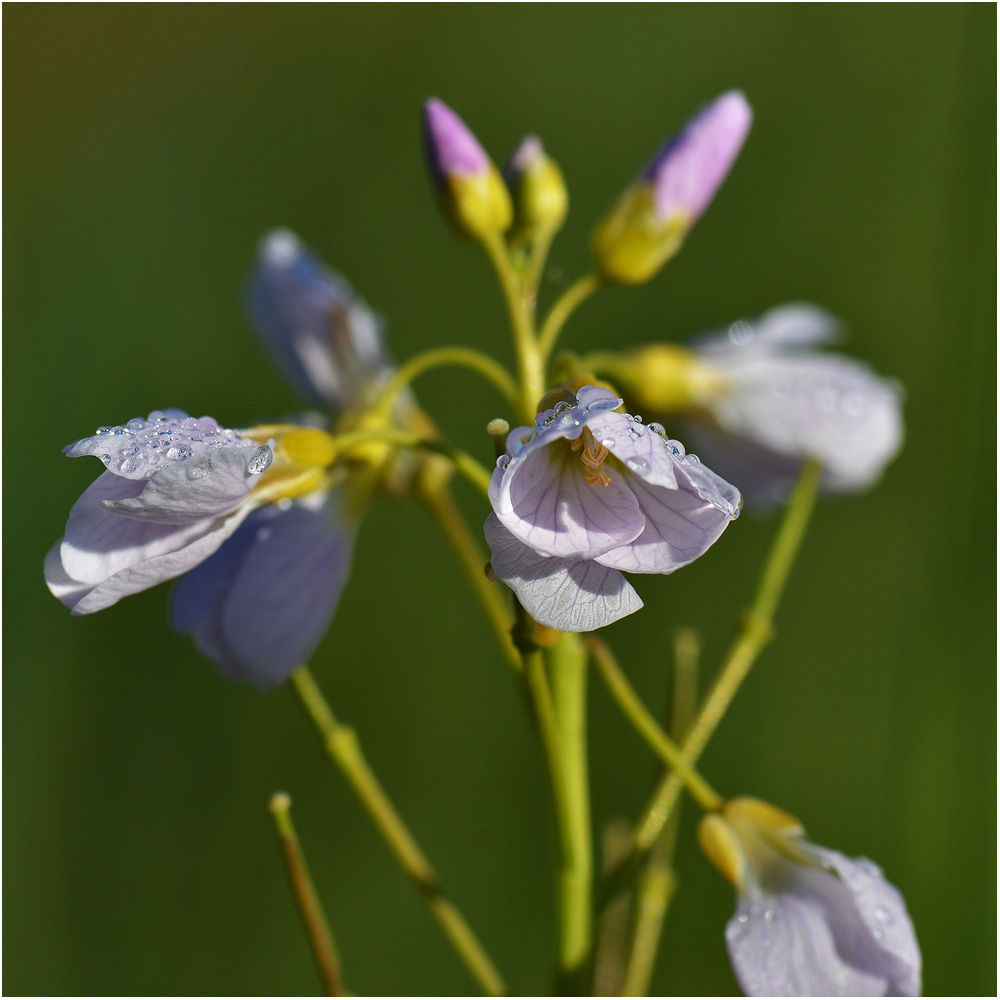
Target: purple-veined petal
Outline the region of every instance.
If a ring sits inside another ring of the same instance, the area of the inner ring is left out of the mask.
[[[180,581],[173,595],[172,618],[176,631],[192,634],[198,647],[229,679],[246,681],[262,689],[284,682],[295,667],[309,658],[328,627],[349,571],[355,530],[337,515],[335,499],[315,496],[293,504],[286,511],[274,506],[256,511],[216,553]]]
[[[272,451],[267,445],[253,449],[219,449],[199,455],[156,472],[137,496],[102,501],[105,507],[119,515],[133,519],[172,525],[188,524],[228,513],[241,504],[272,461]]]
[[[703,108],[673,137],[659,149],[643,172],[643,178],[653,185],[657,215],[663,220],[679,214],[694,221],[702,214],[726,176],[740,151],[751,126],[753,115],[745,96],[739,91],[729,91]]]
[[[884,966],[890,979],[890,995],[920,996],[922,957],[913,926],[901,893],[886,880],[880,868],[866,858],[853,859],[831,849],[808,845],[811,850],[825,866],[836,872],[847,891],[871,939],[888,959]]]
[[[390,374],[393,366],[384,344],[384,323],[354,292],[345,278],[329,269],[289,231],[280,229],[270,232],[261,240],[256,268],[249,278],[246,297],[249,322],[285,377],[304,399],[312,404],[346,410],[369,401]]]
[[[436,187],[441,188],[449,175],[468,176],[485,173],[489,167],[489,158],[478,141],[459,116],[443,102],[434,97],[425,102],[423,113],[423,132],[425,153],[430,174]]]
[[[767,893],[753,892],[739,901],[736,913],[726,926],[726,940],[735,976],[747,996],[885,996],[888,979],[850,966],[838,953],[825,906],[818,900],[787,893]]]
[[[59,545],[61,566],[69,578],[83,584],[96,585],[128,567],[182,548],[211,528],[212,518],[180,525],[167,525],[128,518],[109,510],[106,504],[138,496],[147,484],[141,481],[124,479],[105,471],[81,496],[71,509],[64,537]]]
[[[497,517],[513,535],[542,554],[566,559],[592,558],[633,540],[643,531],[644,520],[635,497],[617,471],[607,468],[612,482],[606,486],[588,484],[584,477],[584,467],[578,456],[563,445],[534,447],[534,442],[512,460],[502,479],[494,507]]]
[[[540,624],[562,631],[573,632],[591,631],[612,623],[640,609],[644,603],[620,572],[599,565],[592,561],[546,558],[514,537],[492,512],[485,521],[484,531],[491,553],[491,565],[498,578],[511,588],[529,615]]]
[[[69,589],[65,568],[47,580],[51,591],[72,609],[74,615],[90,614],[111,606],[124,597],[140,592],[191,570],[218,549],[252,510],[245,505],[227,517],[211,521],[207,530],[180,548],[150,557],[122,568],[81,595]]]
[[[127,479],[148,480],[158,471],[183,463],[193,457],[213,453],[221,449],[255,451],[258,446],[255,441],[241,438],[236,431],[222,427],[211,417],[191,418],[182,410],[169,409],[165,411],[154,411],[145,419],[137,417],[122,425],[101,427],[95,435],[82,439],[62,449],[70,457],[93,455],[99,458],[110,472]]]

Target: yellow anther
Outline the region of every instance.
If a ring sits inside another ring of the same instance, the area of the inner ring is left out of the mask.
[[[603,444],[599,444],[588,427],[584,427],[580,436],[571,444],[571,449],[576,452],[582,448],[581,460],[584,466],[584,477],[588,485],[594,485],[609,486],[612,481],[611,477],[604,469],[604,462],[610,453]]]

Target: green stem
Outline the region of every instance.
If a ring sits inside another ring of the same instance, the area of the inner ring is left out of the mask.
[[[460,347],[442,347],[423,352],[410,359],[398,369],[382,390],[375,408],[377,413],[388,421],[398,394],[417,377],[430,369],[449,365],[465,367],[474,370],[489,380],[516,410],[519,403],[518,388],[513,378],[501,364],[482,352],[473,349]]]
[[[558,753],[563,786],[563,802],[557,820],[563,828],[560,840],[564,847],[559,873],[559,911],[560,915],[558,991],[562,995],[579,995],[585,984],[591,949],[593,860],[587,755],[586,717],[587,713],[587,652],[578,635],[563,633],[548,654],[552,687],[552,697],[558,732]]]
[[[508,602],[495,584],[487,578],[485,571],[487,558],[482,552],[455,503],[447,482],[426,476],[420,480],[421,497],[451,545],[484,612],[506,662],[515,673],[520,673],[522,668],[521,657],[511,638],[510,632],[513,622]]]
[[[274,795],[269,803],[282,849],[288,876],[299,911],[327,996],[344,996],[339,958],[332,934],[320,900],[313,882],[290,815],[291,799],[286,793],[280,792]]]
[[[505,993],[504,983],[491,960],[457,908],[443,893],[434,870],[408,830],[366,761],[354,730],[338,721],[329,707],[306,665],[302,665],[293,672],[291,678],[296,694],[321,738],[326,752],[347,780],[398,862],[422,894],[429,909],[472,977],[486,995],[499,996]]]
[[[333,439],[338,455],[360,445],[373,442],[382,442],[408,448],[423,450],[442,455],[450,460],[458,472],[488,498],[488,489],[492,473],[480,463],[463,451],[443,440],[426,438],[408,431],[388,428],[373,430],[365,430],[336,435]]]
[[[602,678],[621,710],[644,740],[683,783],[703,808],[708,811],[716,811],[724,804],[724,800],[686,760],[683,753],[664,731],[636,694],[609,647],[594,634],[588,634],[586,640]]]
[[[654,842],[644,869],[636,883],[633,929],[621,996],[645,996],[648,992],[658,953],[665,916],[678,884],[673,865],[680,815],[679,805]],[[675,742],[683,741],[697,709],[697,673],[700,650],[700,636],[692,629],[679,629],[674,638],[674,666],[671,696],[670,733]]]
[[[564,324],[575,309],[601,286],[602,280],[598,274],[592,273],[581,277],[564,292],[552,307],[542,326],[538,339],[538,348],[542,365],[546,363],[553,349]]]
[[[745,617],[743,626],[730,648],[717,677],[683,746],[683,754],[686,764],[694,766],[761,651],[773,635],[773,619],[813,510],[822,472],[821,465],[809,460],[804,466],[792,495],[761,575],[753,605]],[[635,846],[643,852],[652,844],[670,813],[682,787],[677,774],[670,774],[660,785],[637,828]]]
[[[499,280],[509,315],[518,363],[518,371],[520,391],[520,418],[530,424],[537,412],[537,404],[544,393],[544,365],[538,349],[532,317],[533,294],[524,284],[512,265],[506,245],[499,234],[491,234],[483,238],[482,245],[492,264]]]

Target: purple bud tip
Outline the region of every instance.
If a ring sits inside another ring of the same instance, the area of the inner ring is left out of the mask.
[[[484,173],[489,165],[489,158],[475,137],[462,120],[452,109],[438,99],[432,98],[424,104],[423,125],[425,148],[429,168],[435,185],[440,189],[449,175],[468,176]]]
[[[544,149],[541,141],[537,136],[528,135],[521,142],[504,165],[502,172],[504,177],[510,185],[514,186],[531,166],[544,155]]]
[[[681,130],[659,149],[642,174],[642,178],[654,186],[657,216],[664,218],[676,213],[683,213],[693,222],[704,211],[728,173],[744,142],[752,123],[753,112],[743,93],[735,89],[725,93],[696,113]]]

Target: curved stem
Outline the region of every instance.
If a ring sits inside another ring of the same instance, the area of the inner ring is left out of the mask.
[[[455,503],[446,480],[441,481],[426,475],[421,480],[421,496],[451,545],[483,609],[506,662],[516,674],[522,671],[521,657],[512,640],[510,631],[514,621],[509,606],[495,583],[488,579],[484,570],[487,559],[480,549]]]
[[[715,681],[682,747],[684,761],[691,767],[696,763],[748,672],[773,633],[773,618],[813,510],[821,476],[821,466],[809,460],[804,466],[761,574],[754,602],[741,630],[732,644]],[[681,788],[680,777],[672,773],[664,779],[654,795],[636,829],[635,848],[639,851],[646,851],[656,838],[670,814]]]
[[[686,760],[683,753],[664,731],[653,715],[646,708],[628,680],[607,644],[593,634],[588,634],[585,640],[606,685],[622,711],[636,730],[653,750],[687,787],[696,800],[706,811],[716,811],[724,804],[724,800]]]
[[[483,238],[482,245],[492,264],[500,282],[509,315],[518,363],[520,411],[520,418],[529,424],[537,413],[536,405],[544,393],[544,366],[537,344],[532,316],[533,293],[527,289],[511,264],[506,246],[500,235],[495,233]]]
[[[448,458],[459,472],[487,498],[491,472],[471,456],[441,439],[426,438],[408,431],[389,428],[351,432],[335,436],[333,440],[338,456],[356,446],[374,442],[382,442],[399,446],[428,451]]]
[[[419,375],[433,368],[450,365],[469,368],[484,376],[516,409],[519,403],[518,388],[512,376],[501,364],[488,355],[475,349],[460,347],[442,347],[423,352],[410,359],[398,368],[382,390],[375,408],[376,412],[388,420],[398,394]]]
[[[286,793],[280,792],[272,796],[269,805],[275,824],[285,861],[288,876],[299,911],[327,996],[344,996],[339,958],[332,934],[320,900],[312,879],[290,815],[291,799]]]
[[[353,728],[340,723],[331,711],[307,666],[301,665],[290,678],[300,701],[322,739],[325,750],[347,780],[398,862],[422,894],[429,909],[471,975],[486,995],[499,996],[505,993],[505,985],[491,960],[457,908],[443,893],[434,870],[408,830],[366,761]]]
[[[592,273],[579,278],[564,292],[551,308],[542,326],[538,339],[538,348],[542,365],[546,364],[564,324],[575,309],[601,286],[602,280],[598,274]]]

